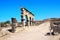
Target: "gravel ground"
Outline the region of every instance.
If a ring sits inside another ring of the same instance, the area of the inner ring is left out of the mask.
[[[19,30],[18,32],[10,34],[11,35],[7,35],[5,36],[0,38],[0,40],[60,40],[60,34],[58,35],[53,35],[55,36],[51,35],[46,35],[47,32],[49,32],[49,25],[50,27],[49,22],[46,22],[38,26],[34,26],[28,27],[23,28],[24,31],[18,29],[23,29],[21,28],[16,29]]]

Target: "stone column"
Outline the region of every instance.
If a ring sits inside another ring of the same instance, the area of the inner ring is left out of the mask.
[[[31,18],[30,16],[30,22],[29,20],[30,23],[30,27],[31,25]]]
[[[0,26],[1,28],[1,24],[0,22]]]
[[[16,24],[15,18],[11,18],[12,24],[12,32],[14,33],[15,32]]]
[[[29,20],[27,18],[26,23],[27,27],[28,25]]]
[[[31,26],[35,25],[34,24],[33,22],[34,20],[31,16],[30,25]]]
[[[21,21],[23,27],[24,25],[24,17],[25,16],[21,15]]]
[[[34,25],[33,23],[34,19],[32,17],[32,21],[31,24]]]
[[[0,33],[1,31],[1,22],[0,24]]]
[[[28,17],[28,26],[30,26],[30,21]]]

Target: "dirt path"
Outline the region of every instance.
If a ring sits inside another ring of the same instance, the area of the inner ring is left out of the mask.
[[[8,37],[3,40],[59,40],[59,35],[55,36],[45,36],[48,31],[49,33],[49,22],[45,22],[47,23],[44,23],[38,26],[30,27],[26,27],[24,31],[15,33],[9,36],[6,36]]]

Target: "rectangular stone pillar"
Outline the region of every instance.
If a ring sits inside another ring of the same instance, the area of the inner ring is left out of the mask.
[[[29,20],[26,21],[26,26],[28,26],[28,22]]]
[[[24,26],[24,19],[21,19],[22,26]]]
[[[12,31],[14,34],[15,30],[15,21],[16,23],[15,18],[11,18],[12,24]]]
[[[1,31],[1,22],[0,24],[0,33]]]
[[[24,17],[22,13],[21,15],[21,21],[23,27],[24,25]]]
[[[31,21],[31,26],[33,26],[33,23],[34,19],[32,17],[31,19],[30,23]]]
[[[28,26],[30,26],[30,20],[28,20]]]

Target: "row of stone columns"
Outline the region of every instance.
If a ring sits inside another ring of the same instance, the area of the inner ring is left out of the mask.
[[[25,8],[23,8],[25,7],[21,8],[22,13],[21,14],[21,20],[22,26],[25,26],[26,23],[26,27],[27,26],[31,26],[33,24],[34,16],[32,13]],[[25,16],[26,18],[25,20],[24,18]],[[26,19],[26,22],[25,21]]]
[[[26,22],[23,21],[25,21],[23,14],[22,16],[21,14],[21,20],[22,26],[26,26],[23,24],[25,23],[27,27],[28,26],[29,26],[33,25],[33,21],[34,19],[30,17],[31,18],[27,17],[26,18]]]

